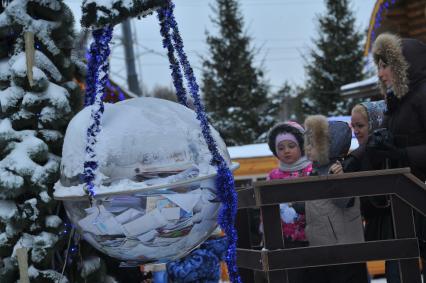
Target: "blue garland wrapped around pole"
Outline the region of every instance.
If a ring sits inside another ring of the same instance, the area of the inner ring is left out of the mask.
[[[168,6],[158,10],[158,15],[160,22],[164,46],[170,53],[175,50],[179,58],[179,61],[184,71],[190,93],[194,102],[195,111],[201,127],[204,138],[212,155],[211,164],[217,167],[217,174],[216,183],[218,190],[218,195],[222,204],[218,217],[218,223],[224,231],[228,240],[228,245],[227,254],[225,258],[228,268],[229,275],[231,282],[241,282],[236,264],[236,253],[237,235],[234,223],[237,210],[237,195],[235,191],[233,176],[225,161],[218,151],[216,143],[212,136],[205,110],[199,95],[199,87],[194,76],[193,71],[183,50],[183,43],[173,14],[174,4],[168,0]],[[174,81],[179,101],[186,101],[185,92],[179,91],[179,88],[183,85],[181,76]],[[178,68],[176,59],[170,61],[172,72]],[[172,36],[169,34],[172,29]]]
[[[111,27],[104,27],[93,31],[93,35],[94,41],[91,45],[89,53],[88,71],[86,81],[86,91],[85,104],[86,106],[93,105],[91,111],[91,123],[87,131],[86,159],[84,163],[84,179],[89,196],[91,201],[95,195],[95,186],[94,182],[95,178],[95,173],[98,167],[98,163],[96,157],[95,147],[97,140],[97,135],[101,129],[101,120],[104,110],[104,105],[102,99],[108,79],[109,63],[108,58],[110,54],[109,42],[111,41],[113,28]]]

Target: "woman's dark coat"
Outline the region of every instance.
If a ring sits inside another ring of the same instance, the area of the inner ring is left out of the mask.
[[[383,83],[380,84],[381,91],[386,98],[388,111],[386,113],[383,126],[393,135],[395,148],[402,154],[397,154],[399,160],[391,160],[391,168],[406,167],[410,167],[413,174],[421,180],[426,182],[426,44],[414,39],[400,39],[396,36],[388,34],[382,34],[376,40],[373,47],[373,54],[376,64],[381,60],[390,66],[394,76],[392,91],[388,91]],[[425,218],[417,214],[415,218],[416,224],[416,228],[420,241],[421,248],[424,249],[426,234],[426,223]]]

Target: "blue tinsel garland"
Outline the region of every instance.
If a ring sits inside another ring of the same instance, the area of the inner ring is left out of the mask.
[[[170,64],[169,68],[170,66],[174,86],[176,90],[177,96],[179,103],[187,107],[187,103],[186,90],[184,87],[182,80],[182,73],[181,68],[174,54],[174,50],[173,45],[171,41],[170,36],[163,37],[163,47],[167,49],[167,53]],[[169,10],[165,9],[161,9],[158,13],[158,17],[160,21],[160,32],[163,36],[163,34],[168,34],[170,28],[168,23],[165,19],[169,18],[168,17]]]
[[[173,81],[177,91],[177,95],[180,103],[187,106],[186,92],[182,80],[181,64],[185,74],[188,84],[202,132],[212,156],[211,164],[217,167],[217,174],[216,183],[218,190],[218,195],[222,203],[218,218],[218,222],[226,234],[228,247],[226,259],[231,282],[241,282],[237,271],[236,260],[236,248],[237,236],[234,224],[237,207],[237,197],[234,186],[233,176],[225,161],[218,151],[216,143],[212,136],[208,121],[198,93],[199,89],[183,48],[182,40],[173,14],[174,4],[169,0],[169,7],[158,10],[158,16],[160,20],[164,46],[168,51],[168,55],[172,72]],[[84,178],[90,198],[94,197],[95,193],[94,186],[95,172],[98,167],[95,150],[96,138],[100,130],[101,119],[104,109],[102,98],[108,78],[108,57],[110,53],[109,45],[112,35],[112,27],[107,27],[93,31],[94,42],[91,44],[87,75],[85,106],[93,105],[91,116],[92,123],[87,131],[86,160],[84,164]],[[175,48],[179,58],[179,63],[174,54]],[[172,40],[170,36],[170,28],[173,32]]]
[[[97,141],[97,135],[100,131],[101,118],[104,111],[104,107],[102,98],[108,79],[108,74],[109,66],[108,59],[110,52],[109,43],[112,37],[112,27],[105,27],[93,31],[94,42],[91,44],[89,57],[87,78],[86,79],[86,93],[85,102],[86,106],[93,105],[91,111],[91,124],[87,130],[86,159],[84,163],[84,179],[89,196],[92,200],[95,194],[94,186],[95,172],[99,166],[96,158],[95,145]]]
[[[233,176],[225,161],[218,151],[216,143],[212,136],[208,121],[206,116],[204,107],[199,96],[199,87],[196,81],[191,67],[183,50],[183,43],[173,14],[174,4],[168,0],[168,7],[159,9],[158,14],[161,27],[161,34],[163,37],[163,45],[168,50],[170,62],[174,84],[177,90],[177,95],[180,101],[186,101],[186,91],[179,91],[183,87],[182,76],[173,75],[176,69],[180,69],[173,53],[175,49],[187,80],[189,90],[193,99],[198,121],[199,120],[203,135],[212,156],[211,164],[217,167],[217,174],[216,183],[218,190],[218,195],[222,203],[218,217],[218,223],[224,231],[228,240],[228,248],[226,258],[230,278],[231,282],[241,282],[237,269],[236,262],[236,252],[237,234],[234,225],[237,208],[237,197],[234,186],[234,181]],[[172,29],[172,34],[173,44],[171,38],[170,29]]]
[[[209,283],[217,283],[220,278],[220,262],[224,259],[227,248],[227,243],[226,239],[221,237],[222,238],[211,239],[206,241],[197,249],[193,251],[187,256],[181,259],[168,263],[167,268],[168,279],[172,282],[177,283],[192,283],[196,282]]]

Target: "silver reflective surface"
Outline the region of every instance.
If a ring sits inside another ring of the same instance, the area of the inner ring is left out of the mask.
[[[163,262],[176,259],[185,255],[207,238],[217,226],[216,219],[220,204],[217,200],[214,185],[214,176],[212,178],[194,182],[186,186],[169,189],[165,188],[155,191],[125,195],[117,195],[97,198],[97,206],[90,207],[89,201],[64,201],[65,207],[68,215],[84,238],[97,249],[110,256],[130,263]]]
[[[160,99],[150,98],[135,98],[112,105],[106,105],[95,149],[99,168],[95,187],[96,195],[96,204],[91,208],[82,179],[83,165],[86,158],[87,129],[90,124],[91,107],[87,107],[77,114],[70,123],[65,136],[61,166],[61,178],[55,185],[55,198],[63,200],[68,216],[73,224],[87,241],[96,248],[108,255],[131,264],[138,264],[148,262],[164,262],[182,257],[203,242],[217,226],[216,219],[220,204],[217,199],[215,186],[216,170],[210,165],[211,155],[203,138],[199,123],[193,111],[176,103]],[[219,150],[227,163],[231,165],[230,158],[225,144],[216,131],[211,128]]]

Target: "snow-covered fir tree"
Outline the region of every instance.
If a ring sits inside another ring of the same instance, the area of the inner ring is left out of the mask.
[[[239,5],[237,0],[217,0],[214,12],[213,23],[219,28],[218,36],[208,34],[207,39],[210,53],[209,58],[204,60],[203,69],[202,90],[208,115],[212,124],[220,133],[228,145],[238,145],[252,143],[270,128],[272,119],[267,115],[268,91],[268,85],[264,82],[262,69],[254,67],[254,52],[250,45],[250,37],[243,32],[243,19],[239,11]]]
[[[316,114],[333,115],[345,113],[349,113],[350,108],[354,101],[342,99],[339,91],[341,86],[359,80],[363,79],[363,61],[362,36],[355,26],[355,18],[350,8],[350,0],[325,0],[327,10],[318,20],[318,39],[314,42],[315,46],[310,53],[311,58],[305,67],[307,75],[306,89],[306,95],[303,101],[303,105],[305,113]]]
[[[81,259],[78,278],[82,278],[84,270],[87,278],[72,280],[61,274],[65,261],[69,231],[60,217],[59,203],[53,200],[52,193],[53,184],[59,179],[60,157],[65,129],[70,119],[81,106],[81,91],[74,79],[77,73],[75,69],[85,67],[71,55],[74,43],[73,16],[70,10],[62,1],[52,0],[13,0],[6,6],[0,6],[0,179],[0,282],[16,282],[19,278],[18,265],[16,253],[19,248],[28,248],[28,273],[31,282],[106,282],[105,277],[98,277],[91,281],[87,279],[101,263],[100,258],[91,257],[90,260],[100,264],[93,264],[88,260]]]

